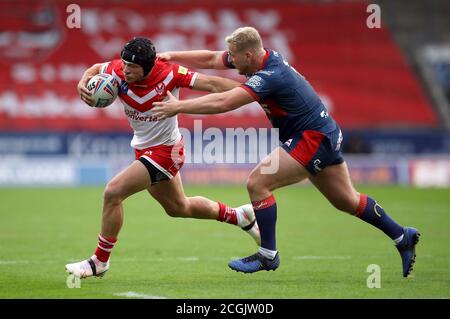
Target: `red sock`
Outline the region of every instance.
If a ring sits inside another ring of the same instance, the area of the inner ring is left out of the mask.
[[[237,225],[237,215],[235,209],[224,204],[220,202],[218,202],[219,206],[219,215],[217,219],[218,221],[225,222],[231,224]]]
[[[117,239],[103,237],[103,236],[99,234],[98,237],[98,245],[96,249],[95,253],[94,253],[98,260],[102,262],[107,262],[110,256],[112,249],[116,243]]]

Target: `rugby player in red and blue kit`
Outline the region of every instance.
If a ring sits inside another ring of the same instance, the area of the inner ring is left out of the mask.
[[[307,80],[286,61],[278,52],[264,48],[258,31],[250,26],[235,30],[227,39],[228,50],[224,52],[204,50],[160,53],[160,58],[185,64],[199,68],[235,68],[242,74],[247,76],[247,81],[240,86],[226,92],[210,94],[196,99],[179,101],[171,95],[168,101],[153,103],[154,116],[165,119],[178,113],[205,114],[223,113],[255,101],[260,103],[274,127],[279,129],[281,146],[277,148],[255,167],[248,178],[247,187],[260,230],[261,246],[258,252],[247,257],[230,261],[229,267],[239,272],[251,273],[262,270],[274,270],[279,267],[280,259],[276,244],[276,232],[277,206],[272,191],[278,188],[296,183],[308,178],[311,182],[337,209],[351,214],[378,228],[394,241],[402,259],[403,276],[407,277],[412,270],[415,259],[415,248],[420,235],[417,229],[398,225],[374,199],[355,190],[352,184],[347,166],[341,152],[342,134],[338,125],[330,115],[317,94]],[[278,163],[276,170],[267,170],[274,163]]]

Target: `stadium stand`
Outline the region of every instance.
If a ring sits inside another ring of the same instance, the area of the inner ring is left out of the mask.
[[[0,1],[0,62],[3,68],[0,77],[0,156],[12,156],[10,171],[5,171],[0,184],[5,185],[16,180],[19,170],[16,157],[39,156],[44,162],[59,156],[75,161],[69,171],[89,158],[89,167],[99,167],[97,162],[106,156],[114,162],[119,149],[120,158],[102,171],[102,176],[109,176],[128,159],[130,129],[119,102],[103,110],[90,109],[79,100],[75,87],[84,69],[93,63],[116,59],[124,42],[137,34],[144,34],[153,39],[159,51],[207,48],[218,51],[225,48],[224,37],[235,28],[245,24],[259,28],[267,47],[280,51],[313,85],[345,132],[344,146],[347,153],[415,155],[420,154],[440,154],[447,157],[450,151],[449,55],[445,48],[450,40],[450,2],[442,0],[377,1],[381,8],[382,28],[367,28],[368,1],[257,1],[232,0],[220,3],[203,0],[153,1],[99,1],[82,3],[81,29],[69,29],[66,24],[68,1],[31,2],[23,0]],[[210,128],[266,128],[271,127],[259,105],[254,103],[228,114],[211,116],[180,116],[179,123],[191,137],[194,146],[194,120],[201,120],[201,131]],[[32,142],[37,140],[46,147],[30,151],[17,144],[17,140]],[[211,73],[243,80],[234,71]],[[80,183],[85,180],[74,173],[68,183]],[[386,182],[398,182],[397,176],[404,175],[395,173]],[[232,176],[230,168],[225,168],[220,176]],[[182,91],[182,97],[193,97],[196,93]],[[185,176],[200,176],[200,171],[190,175],[187,167]],[[220,178],[210,177],[211,181],[220,182]],[[410,179],[403,179],[401,183],[408,184]],[[389,171],[396,172],[397,168],[389,167]],[[207,169],[198,165],[195,169]]]
[[[449,47],[450,39],[450,2],[443,0],[422,1],[418,0],[404,1],[390,1],[382,0],[377,2],[383,7],[383,18],[391,31],[397,43],[405,54],[409,65],[418,75],[422,85],[426,88],[426,92],[440,116],[443,126],[450,129],[450,100],[449,93],[450,82],[449,78],[450,70],[450,51]]]

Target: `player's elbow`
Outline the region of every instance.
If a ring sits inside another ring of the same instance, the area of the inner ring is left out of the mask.
[[[205,56],[200,56],[195,59],[194,59],[187,64],[195,68],[202,69],[215,69],[215,62],[213,57],[208,54]]]
[[[210,69],[220,69],[223,67],[222,60],[222,53],[217,51],[205,51],[206,53],[207,59],[204,60],[205,66],[205,68]]]

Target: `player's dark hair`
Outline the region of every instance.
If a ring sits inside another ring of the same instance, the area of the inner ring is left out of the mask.
[[[137,64],[143,67],[145,77],[148,74],[154,65],[156,56],[156,52],[154,44],[150,40],[146,38],[140,37],[136,37],[126,43],[122,51],[121,55],[122,59],[128,62]]]

